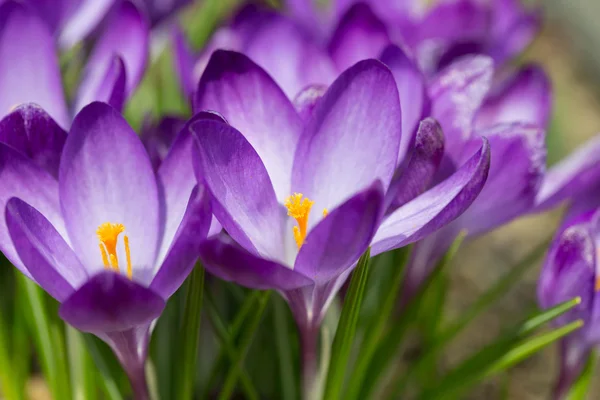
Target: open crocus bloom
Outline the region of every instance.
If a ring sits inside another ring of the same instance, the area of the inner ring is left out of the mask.
[[[311,329],[318,326],[327,306],[363,252],[371,245],[373,255],[402,246],[425,237],[461,214],[478,194],[485,181],[489,164],[488,143],[483,139],[466,163],[448,179],[384,218],[386,198],[396,168],[401,132],[400,107],[397,88],[391,72],[377,60],[366,60],[345,71],[325,92],[316,90],[311,103],[305,100],[295,107],[267,73],[245,56],[236,52],[217,51],[213,55],[199,85],[195,100],[195,110],[217,110],[231,124],[202,120],[190,125],[198,141],[197,173],[203,177],[212,197],[213,212],[228,234],[203,243],[201,256],[208,270],[224,279],[257,289],[277,289],[288,299],[300,328]],[[435,122],[429,120],[426,137],[434,130]]]
[[[210,204],[203,188],[196,185],[191,162],[191,137],[187,135],[178,138],[157,173],[153,172],[148,156],[139,138],[115,109],[105,103],[92,103],[78,114],[67,137],[60,163],[58,181],[21,152],[0,142],[0,204],[3,210],[0,233],[0,248],[7,258],[21,271],[61,303],[60,316],[71,325],[83,331],[93,333],[107,342],[114,350],[130,377],[135,391],[143,390],[143,367],[152,322],[160,315],[166,301],[183,282],[197,259],[199,243],[205,238],[211,221]]]
[[[584,321],[583,327],[561,341],[561,369],[555,392],[555,398],[562,399],[582,371],[592,351],[600,342],[599,308],[600,294],[600,281],[598,253],[600,248],[598,243],[600,210],[596,208],[589,211],[568,217],[559,230],[550,248],[538,282],[538,301],[543,308],[548,308],[577,297],[581,297],[581,303],[573,309],[555,320],[556,325],[561,326],[579,319]]]
[[[147,62],[149,28],[143,16],[131,2],[123,2],[117,6],[101,32],[82,72],[82,77],[72,107],[67,104],[61,81],[57,50],[54,37],[39,15],[41,11],[15,1],[9,0],[0,5],[0,97],[0,117],[4,117],[22,103],[36,103],[41,107],[64,129],[69,129],[73,116],[86,105],[94,101],[108,102],[116,108],[121,110],[125,101],[133,91],[141,79]]]

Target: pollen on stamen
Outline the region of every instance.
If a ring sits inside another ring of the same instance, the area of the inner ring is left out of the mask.
[[[314,202],[307,198],[302,199],[303,195],[300,193],[295,193],[287,198],[284,204],[288,211],[288,216],[292,217],[297,221],[298,225],[293,228],[294,238],[299,249],[302,245],[307,233],[308,217]]]
[[[118,236],[125,231],[124,225],[106,222],[100,225],[96,232],[98,238],[100,242],[99,245],[102,259],[105,269],[112,269],[119,273],[119,263],[117,253],[117,248]],[[127,275],[131,280],[132,276],[132,268],[129,244],[129,240],[127,236],[124,236],[124,242],[127,266]]]
[[[600,292],[600,277],[596,279],[595,284],[595,290],[596,292]]]

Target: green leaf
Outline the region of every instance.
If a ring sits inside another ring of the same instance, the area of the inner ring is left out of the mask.
[[[82,336],[90,355],[100,373],[97,377],[104,394],[104,398],[110,400],[123,400],[124,398],[120,391],[119,380],[123,373],[113,354],[101,340],[90,334],[83,334]]]
[[[368,248],[359,260],[356,268],[352,274],[350,285],[342,310],[338,327],[333,342],[330,362],[325,387],[324,398],[334,400],[340,398],[344,382],[346,368],[349,360],[351,349],[355,334],[358,318],[364,295],[364,291],[368,277],[370,258],[370,248]]]
[[[379,312],[375,314],[373,320],[369,322],[368,327],[365,333],[356,361],[355,367],[351,375],[346,393],[347,399],[352,399],[359,395],[363,380],[373,356],[385,331],[387,323],[390,319],[395,306],[397,302],[397,295],[403,279],[405,267],[410,253],[410,246],[394,251],[394,261],[391,266],[393,272],[390,278],[390,284],[386,289],[386,294],[379,308]]]
[[[221,343],[221,347],[227,355],[231,362],[235,364],[237,356],[234,341],[234,335],[229,333],[217,310],[211,297],[207,295],[207,311],[214,329]],[[241,386],[247,399],[256,400],[260,398],[257,391],[245,368],[241,365],[240,376]],[[250,296],[248,296],[248,303],[252,303],[258,302],[260,296],[254,296],[254,294],[261,294],[257,291]],[[243,307],[239,314],[247,315],[246,311],[251,309],[247,307]],[[239,327],[236,326],[236,333],[242,325],[240,323]],[[210,385],[206,388],[209,389]]]
[[[280,388],[281,398],[285,400],[295,400],[297,392],[294,368],[294,359],[292,353],[292,347],[289,339],[290,335],[287,328],[288,324],[286,312],[286,305],[282,298],[274,298],[273,304],[274,306],[274,320],[275,342],[277,350],[277,356],[279,368],[279,375],[281,383]]]
[[[43,373],[48,382],[53,398],[60,399],[70,399],[70,394],[68,387],[68,374],[64,367],[66,365],[60,353],[61,342],[60,333],[56,325],[49,316],[46,304],[45,292],[33,282],[23,275],[18,274],[17,279],[20,289],[25,295],[24,304],[27,308],[28,321],[30,329],[33,335],[34,343],[40,358]]]
[[[95,381],[93,372],[95,368],[92,364],[91,358],[87,352],[81,333],[74,328],[67,326],[67,337],[69,361],[70,368],[72,396],[73,400],[95,400],[97,394],[95,385]]]
[[[210,291],[207,291],[207,307],[208,315],[215,330],[221,342],[221,348],[213,364],[205,390],[205,392],[202,398],[208,397],[208,392],[216,383],[221,369],[224,364],[226,354],[231,359],[235,354],[235,348],[234,343],[236,343],[241,331],[244,322],[252,310],[256,308],[261,295],[261,291],[252,291],[243,302],[229,329],[225,328],[225,324],[220,317],[213,300]],[[242,388],[248,389],[249,387],[245,382],[249,379],[244,371],[241,372]]]
[[[490,376],[503,371],[513,366],[534,354],[543,348],[555,342],[583,326],[583,320],[578,320],[564,326],[543,334],[537,336],[513,348],[489,368],[486,372],[485,377]]]
[[[457,366],[438,381],[435,387],[429,388],[423,392],[422,399],[437,398],[442,395],[450,397],[458,396],[491,374],[505,370],[502,366],[509,366],[523,359],[522,357],[535,351],[579,327],[579,322],[575,328],[571,325],[567,328],[563,327],[528,341],[526,336],[533,332],[534,327],[536,328],[576,306],[580,300],[576,298],[545,311],[538,313],[508,333],[483,348]],[[525,346],[529,342],[529,347]]]
[[[253,314],[249,315],[249,322],[246,327],[241,336],[241,340],[233,358],[233,364],[228,373],[225,380],[222,391],[219,395],[219,400],[226,400],[231,398],[235,389],[245,358],[261,320],[269,298],[271,293],[269,290],[260,294],[258,304]]]
[[[594,376],[597,363],[597,357],[596,352],[592,351],[588,358],[583,370],[577,379],[573,384],[569,390],[566,396],[565,400],[585,400],[589,392],[588,390],[592,381],[592,377]]]
[[[9,350],[10,346],[10,342],[8,340],[7,329],[7,325],[5,320],[5,316],[0,313],[0,387],[2,395],[8,400],[15,400],[22,399],[23,397],[17,386],[19,382],[13,375],[12,363]]]
[[[370,398],[373,391],[384,376],[385,372],[398,353],[401,345],[409,326],[416,320],[419,308],[421,303],[429,291],[434,285],[438,278],[451,262],[458,251],[466,235],[466,232],[461,232],[447,252],[431,274],[427,278],[423,283],[415,295],[405,307],[402,314],[398,320],[394,322],[391,328],[381,340],[368,369],[368,374],[364,380],[360,393],[359,399]]]
[[[178,361],[178,372],[175,376],[175,398],[184,400],[194,398],[194,394],[196,371],[196,362],[198,355],[198,348],[200,333],[201,311],[203,299],[204,279],[204,269],[202,265],[197,264],[187,281],[186,297],[180,339],[176,350],[179,354]]]

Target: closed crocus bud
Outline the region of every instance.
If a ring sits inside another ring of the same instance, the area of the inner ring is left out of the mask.
[[[600,301],[600,277],[597,273],[597,259],[598,245],[595,239],[599,233],[598,220],[600,208],[567,219],[561,228],[550,249],[541,274],[538,286],[538,297],[541,307],[548,308],[579,296],[582,303],[553,322],[559,327],[578,319],[584,320],[584,327],[561,341],[561,367],[554,394],[555,399],[563,399],[572,385],[581,373],[593,347],[600,342],[600,326],[598,302]]]

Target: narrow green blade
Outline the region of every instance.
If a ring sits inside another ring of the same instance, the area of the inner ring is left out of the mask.
[[[185,400],[194,398],[194,394],[196,371],[196,362],[198,355],[198,348],[200,333],[201,311],[203,299],[204,281],[204,270],[203,266],[198,264],[194,269],[187,281],[186,299],[181,332],[181,339],[178,343],[177,350],[179,353],[179,361],[178,374],[176,374],[175,394],[175,398]]]
[[[269,290],[265,292],[261,293],[257,306],[253,313],[249,317],[249,322],[242,334],[240,344],[236,350],[235,357],[233,357],[233,364],[227,375],[221,392],[219,395],[219,400],[226,400],[231,398],[235,389],[240,374],[241,368],[244,362],[247,353],[252,342],[263,315],[271,293]]]
[[[368,277],[370,256],[370,247],[360,258],[356,268],[352,274],[350,285],[343,307],[338,327],[333,342],[330,362],[325,387],[324,398],[334,400],[340,398],[343,387],[346,369],[350,355],[351,349],[355,334],[358,318],[364,295],[364,291]]]

